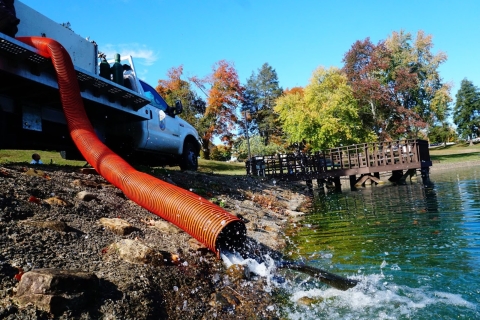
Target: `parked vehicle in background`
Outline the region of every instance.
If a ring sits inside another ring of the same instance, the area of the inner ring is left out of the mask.
[[[20,19],[16,36],[44,36],[55,40],[62,44],[71,56],[77,76],[73,81],[78,81],[87,114],[99,138],[109,147],[131,163],[145,164],[157,166],[179,166],[185,170],[197,170],[200,141],[197,131],[188,123],[179,116],[184,109],[180,101],[176,102],[174,106],[169,106],[153,87],[138,78],[133,59],[130,55],[121,60],[123,78],[115,83],[110,75],[100,74],[100,66],[106,70],[112,70],[117,67],[114,61],[107,62],[103,60],[99,66],[99,52],[97,44],[84,39],[70,30],[42,15],[19,1],[15,1],[16,16]],[[6,34],[0,33],[0,148],[20,149],[59,150],[66,159],[81,159],[80,155],[69,135],[59,96],[56,76],[50,60],[39,55],[36,49],[30,47]]]

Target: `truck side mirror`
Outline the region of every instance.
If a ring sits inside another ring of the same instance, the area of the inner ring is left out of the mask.
[[[180,100],[176,100],[175,103],[175,114],[181,114],[183,111],[183,106],[181,101]]]

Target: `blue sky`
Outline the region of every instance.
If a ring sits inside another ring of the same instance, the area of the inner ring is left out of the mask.
[[[419,29],[433,36],[434,52],[441,50],[448,55],[448,60],[439,69],[444,82],[451,82],[454,86],[451,93],[454,98],[463,77],[471,80],[476,86],[480,86],[480,0],[435,1],[427,0],[382,1],[260,0],[83,0],[23,0],[24,3],[59,23],[70,22],[73,30],[78,34],[96,41],[100,51],[109,53],[112,59],[115,52],[132,54],[142,77],[152,85],[165,78],[168,69],[182,65],[186,76],[205,76],[211,72],[214,63],[223,59],[233,62],[243,83],[266,62],[277,71],[280,84],[283,88],[307,85],[313,71],[318,67],[342,66],[342,58],[356,40],[362,40],[368,37],[375,43],[386,38],[394,31],[404,30],[415,35]]]

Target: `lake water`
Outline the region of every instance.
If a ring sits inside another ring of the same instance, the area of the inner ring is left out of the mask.
[[[314,212],[292,226],[287,232],[289,243],[286,252],[294,259],[300,259],[309,265],[340,275],[361,281],[355,288],[344,291],[334,289],[299,273],[286,273],[281,281],[272,280],[273,284],[283,292],[282,313],[290,319],[480,319],[480,167],[470,167],[430,173],[430,184],[424,185],[420,178],[405,185],[383,185],[368,187],[355,191],[344,190],[340,193],[329,193],[316,197]],[[306,306],[296,302],[303,297],[310,298]]]

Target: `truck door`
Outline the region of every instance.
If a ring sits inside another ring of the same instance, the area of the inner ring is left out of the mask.
[[[164,153],[168,153],[177,154],[181,143],[180,136],[180,127],[179,120],[170,110],[169,106],[154,88],[142,81],[139,81],[142,87],[146,98],[150,100],[150,104],[149,106],[151,114],[150,120],[147,120],[148,138],[145,147],[148,150],[156,151]]]

